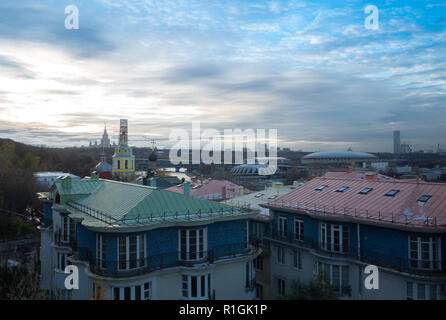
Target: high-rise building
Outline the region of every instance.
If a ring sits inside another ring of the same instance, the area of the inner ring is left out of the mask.
[[[110,148],[111,146],[110,140],[107,133],[106,124],[104,130],[100,145],[103,148]]]
[[[393,133],[393,137],[394,153],[400,153],[401,140],[400,137],[400,131],[394,131]]]
[[[119,145],[115,148],[115,152],[113,156],[113,168],[112,172],[114,177],[118,179],[127,181],[133,179],[135,170],[135,157],[133,154],[133,150],[128,145],[128,123],[127,119],[120,119],[120,128]]]

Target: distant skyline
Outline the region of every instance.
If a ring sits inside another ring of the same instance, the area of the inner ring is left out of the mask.
[[[132,145],[149,147],[153,137],[161,147],[168,147],[167,140],[173,127],[190,131],[192,121],[200,121],[203,128],[227,129],[270,128],[278,130],[278,146],[307,151],[347,150],[385,152],[393,152],[393,130],[401,131],[401,140],[413,144],[413,151],[446,148],[446,3],[439,1],[372,1],[379,9],[379,30],[369,30],[364,27],[366,1],[238,1],[224,0],[206,1],[96,0],[62,1],[58,0],[20,1],[5,0],[0,3],[0,137],[36,145],[61,146],[88,146],[89,141],[100,140],[105,122],[111,140],[116,142],[120,118],[129,118],[129,141]],[[79,8],[79,30],[66,30],[64,8],[71,3]]]

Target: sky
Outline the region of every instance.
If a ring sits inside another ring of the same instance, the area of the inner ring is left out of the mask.
[[[181,128],[191,132],[192,121],[200,121],[202,129],[277,129],[279,147],[308,151],[343,150],[350,148],[357,151],[389,152],[393,150],[392,132],[400,129],[402,140],[411,143],[415,150],[436,150],[438,142],[446,150],[446,1],[321,1],[175,0],[171,1],[151,0],[1,0],[0,5],[0,137],[37,145],[58,146],[82,146],[101,138],[105,122],[112,141],[117,141],[120,117],[129,120],[129,144],[137,146],[150,146],[150,139],[155,139],[159,147],[169,147],[169,134],[175,129]],[[368,15],[364,10],[367,4],[374,4],[379,11],[379,29],[367,29],[364,22]],[[79,29],[65,29],[65,7],[75,5],[79,11]]]

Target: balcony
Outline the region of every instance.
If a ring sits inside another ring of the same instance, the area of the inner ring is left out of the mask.
[[[401,253],[407,256],[402,257],[397,255],[386,252],[378,248],[374,250],[360,248],[360,252],[358,254],[358,247],[349,245],[342,247],[338,247],[339,250],[330,250],[324,249],[324,243],[307,237],[302,240],[298,240],[294,233],[288,233],[285,235],[278,232],[270,232],[264,235],[265,239],[276,242],[290,244],[294,246],[312,251],[322,256],[344,258],[363,262],[381,267],[392,269],[401,272],[406,272],[411,274],[426,275],[437,275],[444,274],[443,268],[445,264],[445,260],[429,260],[428,263],[420,263],[420,265],[425,265],[427,264],[440,266],[439,269],[424,269],[414,267],[414,262],[407,255],[407,251]]]
[[[182,260],[180,257],[185,255],[177,251],[173,252],[153,255],[147,257],[143,259],[121,260],[108,260],[96,259],[91,251],[87,248],[83,247],[79,247],[73,259],[75,259],[89,262],[90,271],[98,275],[112,277],[127,277],[140,275],[163,269],[174,267],[194,267],[201,264],[210,264],[220,260],[231,259],[253,254],[258,250],[253,247],[244,248],[244,243],[238,243],[213,247],[211,250],[200,252],[196,255],[197,259]]]

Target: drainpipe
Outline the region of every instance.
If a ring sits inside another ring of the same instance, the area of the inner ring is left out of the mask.
[[[359,295],[359,299],[362,300],[362,269],[360,264],[358,264],[358,268],[359,286],[358,290]],[[357,237],[358,255],[358,259],[360,262],[361,258],[361,254],[360,236],[360,225],[358,222],[357,227]]]

